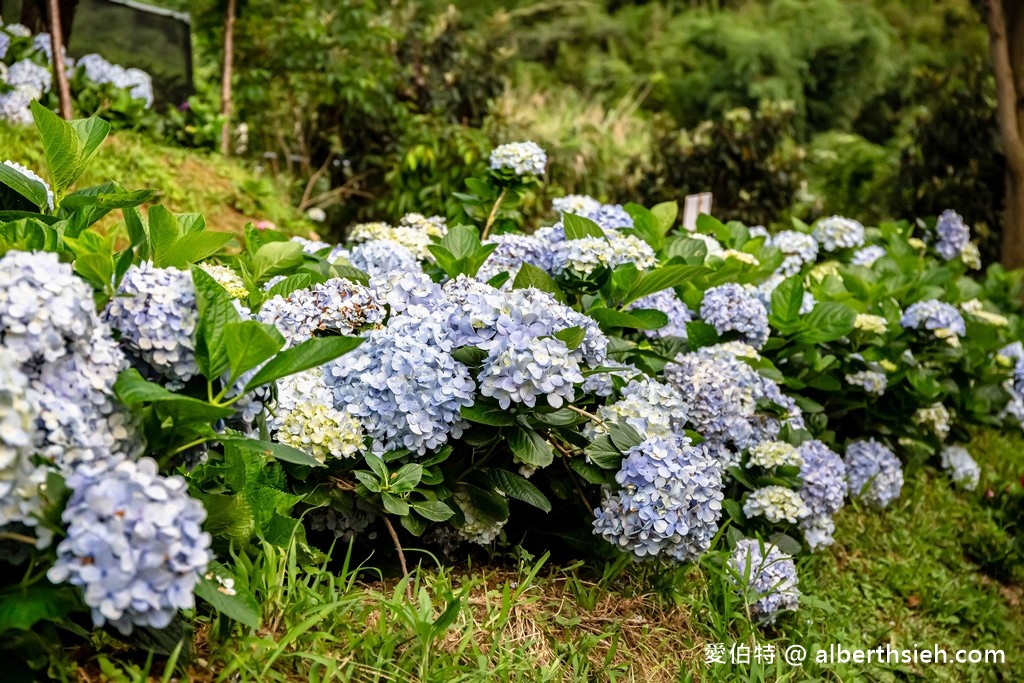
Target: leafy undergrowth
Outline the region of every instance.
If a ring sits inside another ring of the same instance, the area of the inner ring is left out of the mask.
[[[221,618],[198,625],[192,654],[146,662],[124,660],[109,641],[74,672],[81,681],[163,680],[322,681],[771,681],[1021,680],[1024,675],[1024,615],[1021,610],[1020,560],[1006,515],[1016,511],[1023,494],[1019,474],[1024,471],[1024,438],[982,431],[974,446],[985,473],[976,493],[955,491],[941,474],[926,471],[910,477],[901,499],[884,512],[850,508],[837,518],[836,546],[805,561],[801,573],[802,609],[765,628],[751,627],[743,600],[733,593],[723,572],[711,570],[714,553],[702,564],[671,569],[622,561],[599,567],[583,563],[562,567],[520,551],[497,568],[426,569],[437,565],[432,556],[406,549],[423,566],[407,582],[344,564],[332,569],[299,566],[297,556],[267,545],[243,578],[264,607],[261,629],[244,629]],[[1005,650],[1006,664],[891,665],[811,664],[796,669],[782,661],[782,652],[796,643],[812,653],[834,644],[850,648],[921,648]],[[775,646],[776,663],[730,664],[731,646]],[[724,643],[727,664],[705,664],[705,648]]]
[[[122,131],[110,136],[78,182],[78,187],[87,187],[115,179],[132,178],[133,189],[152,188],[159,192],[155,200],[176,213],[203,213],[212,229],[240,233],[248,221],[267,220],[299,234],[309,232],[312,227],[291,205],[288,198],[269,178],[257,175],[240,163],[209,153],[158,144],[147,136],[129,131]],[[17,151],[16,160],[38,170],[43,167],[42,147],[34,128],[0,123],[0,150]]]

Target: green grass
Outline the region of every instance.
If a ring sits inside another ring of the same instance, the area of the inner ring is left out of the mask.
[[[286,229],[306,234],[313,227],[292,206],[285,190],[268,175],[261,175],[239,162],[206,152],[163,145],[140,133],[121,131],[110,136],[76,185],[79,189],[113,180],[131,189],[152,188],[160,191],[157,200],[176,213],[203,213],[212,229],[240,232],[246,222],[267,219]],[[3,156],[42,173],[43,153],[34,128],[0,123],[0,146]]]
[[[165,660],[139,661],[103,648],[77,670],[88,680],[159,680],[186,673],[189,680],[294,681],[807,681],[1008,681],[1024,679],[1024,618],[1019,603],[1021,587],[1012,580],[1023,569],[1005,544],[1012,541],[993,516],[1001,498],[1021,500],[1020,472],[1024,471],[1024,437],[980,432],[972,447],[983,468],[982,484],[974,494],[953,489],[943,474],[929,469],[910,473],[901,498],[884,512],[848,506],[837,519],[836,546],[801,561],[802,608],[768,627],[751,626],[745,604],[714,565],[714,554],[704,563],[672,569],[623,561],[602,566],[581,562],[565,568],[521,552],[507,557],[500,567],[420,568],[408,580],[382,579],[377,571],[344,565],[339,572],[301,565],[298,554],[267,546],[254,564],[244,564],[247,585],[264,605],[261,629],[246,630],[222,618],[198,619],[192,657],[177,659],[177,672],[165,671]],[[801,645],[811,652],[835,644],[850,648],[912,648],[1003,649],[1008,660],[1002,666],[957,664],[942,665],[812,664],[795,669],[781,661],[781,652],[790,645]],[[778,655],[775,664],[705,665],[705,645],[773,645]]]

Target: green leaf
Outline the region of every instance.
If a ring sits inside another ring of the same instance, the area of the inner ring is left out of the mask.
[[[662,312],[648,309],[625,312],[607,308],[592,308],[585,313],[595,320],[604,331],[616,328],[625,328],[641,330],[649,330],[658,329],[665,326],[668,321],[667,315]]]
[[[520,475],[501,469],[491,469],[488,475],[494,486],[510,497],[524,502],[545,512],[551,512],[551,503],[537,487]]]
[[[232,378],[236,379],[273,356],[284,346],[285,340],[276,327],[253,320],[228,323],[223,330],[223,342],[226,347]]]
[[[28,200],[32,205],[40,210],[46,210],[48,202],[46,188],[41,182],[30,179],[5,164],[0,163],[0,183],[8,187],[22,197]]]
[[[520,268],[513,282],[513,289],[518,289],[535,288],[539,290],[553,294],[560,301],[564,300],[564,294],[553,279],[544,271],[535,265],[528,263],[523,263]]]
[[[26,587],[14,586],[0,594],[0,633],[10,630],[27,630],[40,621],[45,620],[56,620],[81,607],[81,601],[76,590],[70,586],[53,584],[45,581]]]
[[[383,459],[379,455],[368,453],[363,457],[366,463],[381,482],[388,482],[388,471]]]
[[[771,320],[773,325],[781,330],[786,329],[798,321],[800,317],[800,310],[803,303],[804,288],[800,276],[794,276],[784,280],[774,290],[771,297]]]
[[[296,268],[304,262],[305,258],[301,245],[295,242],[288,241],[284,242],[272,242],[262,245],[253,256],[252,264],[254,281],[261,282],[275,275],[286,273]]]
[[[442,522],[448,520],[454,515],[454,511],[446,504],[439,500],[427,500],[423,501],[410,501],[409,504],[414,512],[431,521],[438,522]]]
[[[199,262],[217,253],[229,242],[235,237],[232,233],[207,231],[186,234],[175,240],[165,254],[163,260],[163,266],[172,266],[183,269],[194,263]]]
[[[200,267],[192,267],[192,274],[199,320],[195,336],[195,355],[197,363],[203,375],[209,379],[219,378],[229,366],[230,360],[223,340],[225,327],[241,319],[232,299],[217,281]]]
[[[261,621],[259,606],[254,596],[242,587],[229,570],[218,562],[211,562],[208,568],[207,575],[215,578],[202,577],[195,589],[195,594],[206,602],[218,612],[252,629],[259,628]],[[228,589],[216,580],[216,576],[233,582],[232,590],[233,594],[228,594]]]
[[[161,205],[151,206],[148,212],[150,243],[154,265],[164,267],[169,264],[169,259],[174,244],[180,236],[180,226],[175,216],[167,209]]]
[[[481,246],[480,237],[475,227],[460,224],[452,227],[448,231],[442,239],[440,244],[445,249],[457,260],[470,256]]]
[[[388,483],[387,489],[393,492],[402,493],[407,493],[413,490],[421,481],[423,474],[423,467],[415,463],[410,463],[403,466],[398,470],[390,475]]]
[[[496,404],[484,402],[479,400],[472,405],[468,406],[463,406],[461,410],[461,416],[469,421],[492,426],[506,426],[514,424],[514,419],[511,413],[503,409]]]
[[[657,204],[649,210],[654,217],[658,228],[663,236],[670,231],[678,217],[678,203],[673,201]]]
[[[311,467],[323,467],[324,465],[305,451],[280,443],[242,437],[225,437],[218,439],[223,443],[230,443],[245,452],[256,453],[263,457],[270,457],[283,462]]]
[[[81,164],[80,173],[96,153],[110,132],[111,126],[108,122],[95,116],[85,119],[74,120],[69,122],[81,142]]]
[[[800,332],[797,338],[800,342],[811,344],[817,344],[830,342],[848,335],[852,332],[857,314],[855,310],[845,304],[834,302],[823,302],[816,305],[808,315],[804,316],[803,321],[807,328]]]
[[[392,514],[400,516],[404,516],[409,514],[410,510],[410,505],[397,496],[384,490],[381,494],[382,503],[386,511]]]
[[[232,416],[236,411],[230,407],[218,407],[188,396],[174,393],[159,385],[146,381],[136,369],[130,368],[120,373],[113,387],[115,394],[122,403],[129,407],[138,406],[147,403],[159,404],[178,420],[189,420],[198,419],[211,421]]]
[[[585,449],[587,457],[597,466],[603,469],[618,469],[622,461],[622,453],[615,445],[609,435],[602,435],[593,440]]]
[[[574,326],[559,331],[551,335],[555,338],[562,341],[567,346],[570,351],[577,349],[584,340],[587,332],[580,326]]]
[[[592,220],[571,214],[564,214],[562,220],[567,240],[575,240],[587,237],[594,237],[602,239],[606,239],[604,232],[598,224]]]
[[[551,464],[555,456],[551,445],[537,432],[531,429],[517,428],[511,432],[508,440],[509,446],[519,462],[533,467],[542,468]]]
[[[686,265],[666,265],[642,274],[627,293],[622,303],[625,306],[648,295],[668,289],[677,287],[695,278],[707,274],[712,271],[704,266]]]
[[[278,354],[258,371],[246,386],[246,391],[274,381],[280,378],[320,366],[343,355],[363,343],[365,339],[359,337],[334,336],[330,337],[315,337],[283,351]]]
[[[609,484],[614,481],[613,476],[609,471],[587,462],[582,458],[572,458],[568,460],[569,466],[587,482],[596,485]]]
[[[53,190],[58,199],[62,198],[66,189],[74,182],[83,169],[82,141],[72,125],[46,108],[37,101],[33,100],[30,105],[35,123],[40,136]]]
[[[643,437],[632,427],[626,423],[622,422],[617,422],[610,425],[609,435],[616,448],[624,452],[637,445],[643,441]]]
[[[702,321],[694,321],[686,324],[689,347],[694,350],[719,343],[719,336],[716,329],[711,325]]]
[[[297,273],[286,277],[272,286],[266,293],[266,299],[268,300],[276,296],[286,297],[297,290],[309,288],[312,283],[312,276],[308,273]]]

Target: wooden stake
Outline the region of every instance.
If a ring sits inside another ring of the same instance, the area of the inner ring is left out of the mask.
[[[65,69],[62,29],[59,0],[48,0],[49,27],[50,31],[53,68],[54,76],[58,95],[60,115],[67,120],[71,120],[73,116],[71,97]]]

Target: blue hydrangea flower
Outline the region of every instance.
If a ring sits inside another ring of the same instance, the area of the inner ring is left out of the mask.
[[[661,328],[654,330],[643,330],[644,335],[649,338],[656,339],[672,336],[687,340],[688,336],[686,324],[693,320],[693,313],[671,288],[645,296],[629,305],[628,310],[643,309],[651,309],[663,312],[668,318],[668,324]]]
[[[347,542],[366,531],[377,516],[376,512],[359,498],[354,498],[349,509],[340,509],[336,507],[329,507],[319,508],[309,511],[303,519],[308,522],[310,530],[324,532],[331,532],[335,538]]]
[[[723,489],[721,470],[701,446],[692,446],[688,438],[678,437],[652,437],[628,450],[616,478],[621,488],[605,496],[601,506],[595,512],[594,531],[614,546],[638,559],[666,556],[681,562],[694,559],[709,548],[711,540],[717,531],[722,509]]]
[[[489,285],[460,275],[444,284],[443,293],[447,298],[445,313],[453,342],[456,347],[473,346],[487,350],[499,345],[511,334],[522,327],[522,318],[519,311],[515,310],[507,294]]]
[[[622,389],[620,401],[600,407],[597,414],[602,422],[592,422],[585,427],[584,432],[590,439],[609,431],[609,425],[619,422],[627,424],[634,429],[643,437],[658,437],[669,438],[685,429],[687,418],[687,404],[680,392],[674,387],[649,378],[632,381]]]
[[[75,62],[75,67],[83,73],[85,78],[98,84],[110,84],[119,89],[127,90],[131,98],[144,100],[146,109],[153,105],[153,94],[151,77],[145,71],[135,68],[125,68],[119,65],[111,63],[98,54],[89,54],[81,57]]]
[[[772,523],[787,522],[791,524],[795,524],[810,515],[810,509],[803,500],[798,492],[781,485],[770,485],[752,491],[747,497],[743,506],[744,515],[749,519],[758,516],[762,516]]]
[[[11,39],[9,35],[3,31],[0,31],[0,60],[3,60],[5,58],[10,46]]]
[[[747,583],[742,588],[743,592],[751,592],[758,597],[750,607],[751,614],[763,621],[770,623],[774,622],[782,611],[797,611],[800,594],[795,564],[792,557],[779,550],[776,546],[765,544],[753,539],[744,539],[739,541],[729,560],[731,568],[735,573],[733,581]]]
[[[338,411],[346,411],[359,420],[373,439],[373,451],[380,452],[406,448],[421,455],[445,443],[450,436],[458,439],[465,425],[460,414],[461,408],[472,404],[476,387],[468,369],[451,356],[452,344],[446,325],[435,316],[413,318],[400,315],[391,318],[385,328],[370,332],[366,342],[351,352],[325,366],[325,383],[333,390],[334,406]]]
[[[540,176],[544,174],[547,162],[546,152],[538,145],[531,141],[507,143],[494,149],[490,155],[490,168],[494,170],[509,169],[519,176]]]
[[[798,449],[803,460],[800,475],[803,482],[800,491],[801,496],[810,509],[811,514],[802,520],[800,525],[805,534],[805,539],[812,550],[831,545],[833,541],[831,534],[834,529],[832,518],[843,506],[846,492],[846,470],[842,459],[818,439],[803,443]]]
[[[34,120],[30,108],[30,104],[34,99],[28,91],[17,90],[5,93],[0,93],[0,120],[19,125],[31,125]]]
[[[799,428],[803,427],[802,414],[792,398],[784,395],[774,381],[763,377],[729,350],[717,345],[679,356],[664,368],[664,380],[676,387],[686,401],[690,425],[705,438],[704,447],[726,468],[739,465],[740,452],[761,442],[776,439],[784,423]],[[786,415],[783,419],[758,407],[758,401],[768,401],[781,407]]]
[[[947,261],[959,259],[965,248],[970,241],[970,230],[960,215],[952,210],[946,210],[939,217],[935,228],[939,239],[936,244],[936,250],[943,259]]]
[[[199,319],[191,273],[173,267],[157,268],[150,261],[129,267],[123,279],[117,295],[110,300],[103,314],[104,320],[121,334],[121,345],[132,358],[145,364],[169,379],[185,382],[198,372],[194,354],[194,334]]]
[[[845,375],[845,379],[848,384],[862,388],[866,392],[879,396],[883,395],[887,387],[887,376],[881,372],[870,370],[865,370]]]
[[[886,256],[887,252],[883,247],[876,245],[871,245],[858,250],[853,255],[850,262],[854,265],[867,267],[871,267],[877,260]]]
[[[633,219],[627,211],[620,204],[599,204],[598,206],[589,210],[582,215],[596,223],[605,230],[612,230],[635,227]]]
[[[568,214],[572,214],[580,216],[588,216],[599,211],[602,206],[601,202],[588,195],[569,195],[564,197],[558,198],[552,200],[552,208],[561,215]]]
[[[833,216],[820,220],[815,225],[812,234],[825,251],[832,252],[842,249],[848,249],[860,247],[864,244],[866,235],[864,226],[857,221],[839,216]]]
[[[478,377],[481,395],[495,398],[503,409],[508,409],[512,403],[520,403],[534,408],[538,397],[543,396],[551,407],[559,408],[566,402],[572,402],[575,392],[575,385],[581,384],[584,380],[578,361],[570,352],[563,341],[552,338],[532,338],[521,332],[516,332],[493,354],[484,363]]]
[[[768,316],[765,306],[740,285],[733,283],[727,283],[707,290],[700,311],[701,319],[714,327],[719,334],[733,331],[739,333],[744,341],[757,348],[762,347],[769,337]]]
[[[817,259],[819,248],[818,243],[814,237],[808,234],[790,230],[786,230],[771,236],[768,245],[781,249],[785,259],[775,272],[787,278],[799,272],[805,264],[812,263]]]
[[[901,463],[890,448],[873,439],[853,441],[847,446],[845,459],[848,487],[851,496],[860,498],[874,507],[883,508],[899,497],[904,479]]]
[[[1023,358],[1018,359],[1015,365],[1013,378],[1014,384],[1014,388],[1018,395],[1024,396],[1024,356]]]
[[[590,394],[600,397],[606,397],[612,395],[615,391],[615,377],[620,378],[624,383],[634,379],[642,380],[645,374],[633,365],[628,363],[618,363],[613,361],[607,366],[611,369],[598,372],[593,372],[585,377],[582,389],[585,394]]]
[[[371,240],[357,245],[351,249],[349,260],[351,265],[371,275],[385,275],[391,272],[418,272],[423,270],[415,255],[407,248],[393,241],[381,240]]]
[[[947,303],[934,299],[913,303],[903,314],[900,323],[905,329],[924,329],[932,331],[937,338],[945,340],[953,345],[959,345],[959,337],[966,335],[966,324],[961,314],[957,308]]]
[[[49,69],[36,63],[29,59],[24,59],[9,66],[7,73],[7,85],[14,89],[28,93],[33,99],[38,99],[51,90],[52,83],[52,75]]]
[[[965,489],[971,491],[975,490],[980,480],[980,467],[964,446],[956,445],[944,446],[940,454],[942,468],[948,472],[953,482]]]
[[[428,313],[447,303],[446,297],[440,286],[423,272],[403,273],[395,271],[385,275],[374,276],[370,281],[370,289],[375,299],[388,305],[392,313],[404,313],[412,311]]]
[[[123,461],[97,477],[72,477],[68,482],[73,491],[62,518],[68,524],[67,537],[57,546],[57,560],[46,575],[54,583],[66,582],[82,588],[85,602],[91,609],[94,623],[98,627],[108,622],[126,636],[137,626],[165,628],[180,609],[194,608],[194,589],[211,560],[210,536],[200,528],[207,515],[202,505],[187,495],[187,484],[181,476],[160,477],[155,460],[145,458],[137,462]]]
[[[572,327],[580,327],[584,332],[584,338],[580,346],[570,352],[580,363],[594,367],[600,366],[606,360],[609,341],[596,322],[591,318],[559,302],[550,294],[534,288],[512,290],[509,294],[509,302],[517,320],[529,335],[535,337],[549,336]]]
[[[278,295],[266,301],[256,316],[261,322],[275,325],[285,338],[288,346],[298,344],[320,333],[341,334],[353,334],[379,325],[384,319],[385,311],[369,288],[342,278],[334,278],[309,289],[297,290],[285,296]]]
[[[510,287],[523,264],[528,263],[549,273],[553,271],[553,252],[547,242],[540,239],[535,235],[503,234],[488,238],[485,243],[498,245],[481,267],[476,275],[477,279],[486,282],[503,273],[510,274],[505,287]]]

